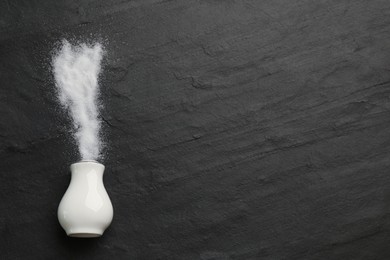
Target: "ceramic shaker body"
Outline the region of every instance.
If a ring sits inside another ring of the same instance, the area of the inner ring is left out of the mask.
[[[111,222],[113,217],[113,207],[103,183],[103,175],[105,167],[101,164],[94,161],[82,161],[71,165],[71,179],[70,184],[61,201],[58,210],[58,218],[61,225],[69,236],[74,237],[82,237],[87,238],[94,237],[98,237],[102,235]]]

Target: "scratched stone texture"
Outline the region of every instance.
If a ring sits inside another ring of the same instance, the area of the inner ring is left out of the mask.
[[[176,1],[134,0],[60,1],[2,0],[0,6],[0,259],[227,259],[363,259],[390,259],[390,0],[254,1],[222,1],[218,0]],[[72,42],[103,42],[106,51],[101,78],[102,121],[105,145],[103,163],[106,167],[104,181],[116,212],[112,225],[100,239],[68,239],[57,222],[56,209],[70,181],[69,165],[79,160],[71,129],[71,121],[57,103],[51,69],[51,56],[64,38]]]

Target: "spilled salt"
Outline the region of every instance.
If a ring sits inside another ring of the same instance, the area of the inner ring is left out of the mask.
[[[68,111],[72,119],[75,131],[74,136],[78,145],[82,160],[97,160],[101,154],[100,125],[98,105],[99,86],[98,82],[98,78],[101,68],[101,62],[103,54],[102,44],[97,43],[91,46],[85,44],[81,44],[77,46],[72,46],[68,41],[64,40],[61,47],[53,57],[52,63],[55,81],[55,85],[57,89],[58,99],[64,109]]]

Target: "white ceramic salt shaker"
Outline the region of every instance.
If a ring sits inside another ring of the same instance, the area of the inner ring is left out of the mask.
[[[86,238],[97,237],[101,236],[105,230],[110,224],[113,218],[113,208],[110,200],[103,183],[103,175],[105,166],[95,161],[81,161],[71,165],[71,182],[59,205],[58,212],[58,218],[61,225],[69,236]]]

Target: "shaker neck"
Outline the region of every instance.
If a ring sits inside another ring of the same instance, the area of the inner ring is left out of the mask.
[[[72,176],[77,175],[92,174],[96,174],[102,176],[105,168],[104,165],[97,162],[88,160],[89,161],[82,161],[72,164],[70,168],[72,175]]]

